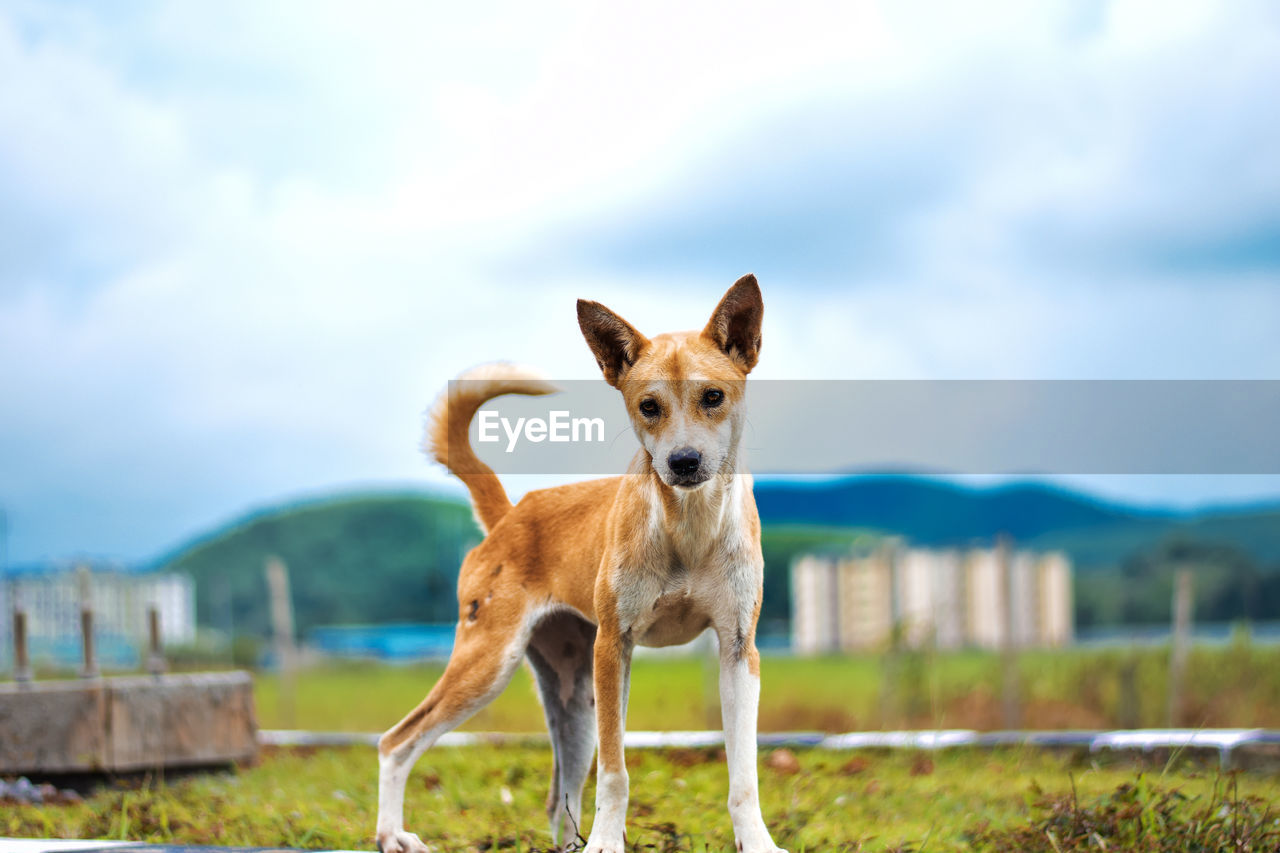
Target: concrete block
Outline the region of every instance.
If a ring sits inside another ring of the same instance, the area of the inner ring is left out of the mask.
[[[79,682],[59,681],[0,685],[0,774],[39,770],[52,773],[108,770],[110,765],[107,725],[107,696],[102,682]]]
[[[0,773],[41,772],[97,772],[208,765],[250,760],[256,755],[257,741],[251,677],[245,672],[185,674],[0,685]]]

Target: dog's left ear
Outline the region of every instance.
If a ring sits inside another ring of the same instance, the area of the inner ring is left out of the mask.
[[[754,274],[747,274],[734,283],[724,295],[702,333],[746,372],[750,372],[757,363],[761,344],[761,328],[763,312],[762,294]]]
[[[614,387],[618,387],[622,377],[638,358],[641,351],[650,341],[622,318],[598,302],[579,299],[577,303],[577,311],[580,328],[599,365],[607,382]]]

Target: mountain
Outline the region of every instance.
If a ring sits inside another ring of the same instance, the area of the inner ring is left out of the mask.
[[[865,476],[818,482],[759,481],[754,490],[762,521],[769,523],[801,523],[870,528],[898,533],[921,545],[957,545],[975,540],[988,541],[1002,532],[1022,541],[1048,532],[1126,523],[1150,514],[1126,507],[1101,502],[1078,493],[1038,484],[1021,484],[984,488],[973,488],[925,478],[906,476]]]
[[[197,623],[235,634],[270,635],[264,564],[268,557],[279,557],[288,568],[297,631],[302,634],[318,624],[413,621],[453,621],[457,615],[455,584],[461,557],[482,538],[467,504],[454,498],[417,494],[378,493],[349,495],[272,508],[247,516],[194,541],[158,561],[161,570],[185,572],[196,581]]]
[[[774,631],[784,628],[790,609],[789,565],[798,554],[868,547],[883,535],[900,535],[914,544],[946,547],[988,542],[1005,532],[1020,546],[1067,551],[1077,567],[1077,601],[1083,620],[1112,622],[1167,607],[1168,598],[1154,569],[1140,565],[1162,549],[1195,547],[1239,568],[1230,580],[1217,584],[1226,589],[1280,568],[1280,507],[1184,514],[1151,511],[1099,501],[1079,493],[1032,483],[976,488],[918,477],[868,476],[818,482],[758,480],[754,489],[761,516],[766,567],[762,620]],[[301,635],[320,624],[453,621],[457,616],[456,579],[463,554],[481,538],[464,499],[421,493],[367,493],[345,495],[276,507],[247,516],[195,540],[156,562],[161,569],[186,572],[195,579],[198,623],[236,635],[270,636],[264,562],[278,555],[289,568],[296,625]],[[1150,598],[1146,611],[1130,606],[1135,598]]]
[[[989,542],[1002,533],[1009,535],[1018,545],[1066,551],[1081,570],[1116,568],[1133,554],[1170,537],[1235,545],[1266,566],[1280,563],[1280,506],[1258,506],[1187,513],[1148,509],[1100,501],[1085,494],[1042,484],[1023,483],[986,487],[973,487],[913,476],[866,476],[814,482],[758,481],[754,490],[763,524],[804,523],[867,529],[902,536],[914,544],[944,547]]]

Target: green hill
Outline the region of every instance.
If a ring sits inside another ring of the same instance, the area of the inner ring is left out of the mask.
[[[1117,568],[1134,554],[1158,543],[1172,541],[1193,541],[1233,547],[1248,555],[1264,567],[1280,567],[1280,509],[1257,509],[1228,514],[1215,514],[1168,518],[1140,517],[1110,524],[1046,532],[1025,541],[1027,545],[1038,548],[1063,550],[1070,554],[1077,567],[1084,571],[1105,570]]]
[[[233,634],[269,635],[269,619],[264,565],[267,558],[276,555],[288,565],[297,630],[302,633],[319,624],[412,621],[452,621],[457,617],[456,578],[462,555],[482,538],[468,505],[459,500],[419,494],[368,494],[323,499],[264,511],[236,522],[159,561],[162,569],[186,572],[196,581],[197,622]]]

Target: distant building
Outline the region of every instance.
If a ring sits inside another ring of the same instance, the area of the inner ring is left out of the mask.
[[[792,567],[792,647],[800,654],[866,651],[887,647],[896,633],[904,646],[951,649],[963,647],[1002,648],[1007,633],[1016,647],[1060,647],[1074,642],[1071,564],[1063,553],[1009,552],[1006,580],[999,549],[939,550],[908,548],[892,542],[869,554],[833,556],[810,555],[798,558]],[[1006,588],[1013,606],[1006,608]]]
[[[0,671],[12,668],[12,614],[15,602],[26,612],[30,655],[33,662],[69,666],[80,664],[80,616],[82,584],[87,584],[94,620],[94,633],[99,662],[106,667],[133,667],[143,659],[148,638],[147,609],[152,606],[158,607],[162,641],[169,646],[194,643],[196,639],[194,581],[185,574],[132,571],[116,565],[79,563],[12,570],[0,577]]]

